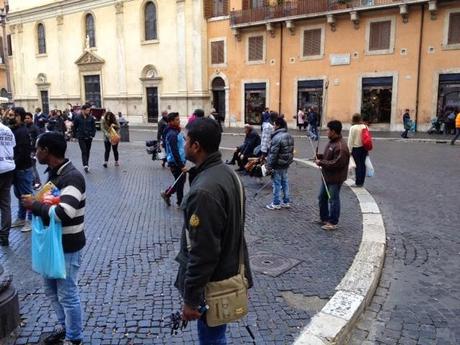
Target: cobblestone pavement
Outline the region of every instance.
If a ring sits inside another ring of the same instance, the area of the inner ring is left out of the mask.
[[[107,170],[102,167],[102,141],[94,141],[90,163],[91,171],[87,176],[87,193],[86,232],[88,240],[81,269],[80,283],[84,308],[85,343],[90,344],[190,344],[196,342],[195,324],[176,336],[170,336],[168,330],[160,327],[160,318],[180,309],[180,300],[173,286],[177,268],[174,257],[177,252],[182,222],[181,213],[173,207],[167,208],[159,197],[159,191],[172,181],[170,173],[157,162],[152,162],[141,145],[121,143],[121,167],[115,168],[112,163]],[[250,177],[243,177],[248,197],[248,211],[246,233],[253,265],[268,262],[268,266],[300,263],[276,278],[255,272],[255,286],[250,293],[250,312],[245,321],[230,325],[228,334],[232,344],[249,344],[251,339],[244,326],[249,324],[258,344],[290,344],[301,329],[332,294],[354,258],[361,239],[361,218],[355,197],[347,187],[342,192],[343,213],[340,230],[332,233],[325,232],[311,222],[318,217],[316,197],[320,181],[317,171],[294,164],[290,172],[293,206],[291,210],[271,211],[263,208],[271,199],[271,188],[261,192],[256,200],[252,196],[260,184]],[[55,318],[44,295],[40,277],[30,269],[30,234],[24,234],[17,230],[12,230],[11,245],[8,249],[0,249],[0,263],[14,273],[14,283],[19,292],[22,322],[16,339],[10,339],[9,344],[38,344],[42,333],[51,331],[55,323]],[[81,168],[77,144],[72,142],[69,147],[69,155],[77,167]],[[233,142],[226,140],[223,145],[235,146]],[[135,133],[131,133],[132,139],[141,140]],[[266,260],[265,253],[275,256]]]
[[[445,344],[460,345],[460,249],[459,228],[460,220],[459,203],[460,149],[449,145],[419,143],[410,145],[402,142],[377,144],[372,154],[373,162],[376,169],[376,177],[366,180],[366,186],[378,203],[383,215],[388,237],[386,260],[380,284],[370,305],[366,310],[353,333],[350,344],[402,344],[406,345]]]

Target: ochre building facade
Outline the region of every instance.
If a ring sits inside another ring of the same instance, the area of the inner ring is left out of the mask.
[[[433,117],[452,107],[460,108],[460,1],[411,1],[375,0],[343,1],[308,0],[275,1],[253,0],[205,0],[205,15],[208,21],[208,81],[213,105],[226,115],[228,124],[259,123],[263,107],[283,113],[291,126],[295,126],[297,109],[313,106],[319,110],[323,126],[331,119],[338,119],[348,125],[353,114],[358,112],[372,122],[375,129],[402,130],[402,114],[407,107],[419,130],[425,130]]]
[[[195,107],[210,107],[206,76],[207,61],[203,59],[206,42],[206,23],[201,0],[64,0],[10,0],[10,10],[7,20],[12,39],[12,71],[14,102],[32,111],[38,105],[46,111],[83,103],[89,101],[97,107],[102,107],[115,112],[122,112],[133,123],[156,122],[162,110],[177,111],[184,116],[192,112]]]

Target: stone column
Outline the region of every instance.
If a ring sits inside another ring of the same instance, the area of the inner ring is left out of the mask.
[[[176,0],[176,17],[177,39],[177,52],[178,74],[178,93],[187,93],[187,79],[186,56],[187,53],[186,48],[186,43],[185,4],[185,0]]]
[[[67,92],[65,81],[65,49],[59,49],[58,52],[59,79],[59,91],[63,97],[67,97]],[[64,36],[63,29],[64,19],[63,15],[56,16],[57,26],[58,47],[64,47]]]
[[[123,3],[124,2],[120,1],[115,4],[116,12],[116,25],[117,47],[117,52],[118,74],[118,82],[119,92],[120,96],[127,96],[126,59],[125,49],[124,30],[124,10]]]
[[[193,5],[192,11],[193,15],[192,24],[192,46],[191,44],[192,51],[192,55],[193,67],[192,71],[193,85],[193,91],[203,93],[204,64],[203,57],[207,56],[202,53],[208,50],[203,48],[203,42],[206,38],[205,33],[203,29],[203,9],[202,5],[203,1],[199,0],[193,0],[192,7]]]

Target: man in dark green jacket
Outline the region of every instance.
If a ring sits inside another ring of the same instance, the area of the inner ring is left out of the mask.
[[[219,150],[221,135],[217,123],[210,118],[196,120],[189,125],[185,146],[186,158],[195,164],[197,174],[192,183],[188,194],[182,204],[185,220],[184,228],[182,232],[180,252],[176,258],[180,265],[175,285],[184,299],[184,304],[182,315],[184,320],[198,320],[198,332],[201,344],[217,344],[225,343],[225,335],[226,325],[215,327],[209,327],[206,322],[206,315],[199,312],[199,307],[205,304],[204,291],[206,284],[211,281],[219,281],[232,277],[238,273],[239,260],[239,250],[243,234],[244,222],[244,189],[242,201],[238,176],[227,166],[223,164]],[[252,281],[246,245],[243,237],[245,272],[250,288]],[[243,215],[240,209],[243,201]]]

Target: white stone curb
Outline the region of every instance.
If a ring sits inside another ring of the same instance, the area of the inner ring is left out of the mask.
[[[293,345],[337,345],[345,343],[357,319],[371,300],[377,287],[384,262],[386,241],[385,230],[382,216],[376,202],[366,189],[352,187],[353,181],[348,179],[345,184],[350,186],[357,198],[362,212],[363,222],[363,232],[361,244],[352,264],[342,280],[336,288],[336,292],[320,312],[314,316],[295,341]],[[294,159],[298,162],[314,168],[318,168],[313,162],[299,159]]]

